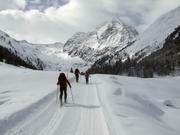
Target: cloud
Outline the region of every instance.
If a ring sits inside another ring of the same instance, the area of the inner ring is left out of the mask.
[[[7,32],[12,36],[18,39],[22,40],[24,39],[30,41],[30,42],[47,43],[59,41],[65,42],[66,41],[68,37],[72,36],[75,32],[93,30],[96,26],[96,25],[100,23],[108,18],[103,12],[98,9],[101,3],[96,2],[96,0],[92,0],[92,2],[87,3],[81,2],[81,0],[77,1],[73,0],[68,4],[59,8],[55,8],[51,7],[49,8],[44,12],[40,12],[37,10],[32,10],[24,12],[25,11],[15,10],[5,10],[0,12],[0,29]],[[96,6],[93,5],[93,2],[95,2]],[[103,17],[100,20],[99,17]]]
[[[11,9],[23,9],[24,8],[26,4],[26,0],[0,0],[0,10]]]
[[[112,17],[117,16],[129,24],[134,25],[138,30],[142,31],[154,21],[157,17],[166,12],[180,5],[180,0],[166,1],[162,0],[136,0],[132,1],[128,0],[71,0],[66,4],[58,8],[52,7],[48,8],[43,12],[36,10],[25,11],[17,10],[12,10],[20,7],[22,8],[26,5],[23,3],[17,3],[24,0],[10,0],[16,3],[9,7],[10,9],[4,5],[2,7],[2,0],[0,0],[0,9],[7,9],[0,12],[0,29],[1,29],[17,39],[24,40],[24,39],[35,43],[50,43],[58,41],[64,42],[76,32],[85,31],[85,32],[94,30],[96,26],[108,19]]]

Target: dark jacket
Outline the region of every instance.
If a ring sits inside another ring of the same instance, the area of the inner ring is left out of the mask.
[[[85,74],[85,78],[89,78],[89,73],[87,71]]]
[[[76,74],[74,75],[79,75],[80,73],[79,69],[76,69],[74,73]]]
[[[67,83],[71,89],[71,84],[70,83],[67,79],[63,79],[63,80],[58,79],[57,85],[60,85],[61,88],[67,88]]]

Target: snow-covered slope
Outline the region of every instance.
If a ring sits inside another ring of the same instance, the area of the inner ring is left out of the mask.
[[[1,46],[8,49],[9,51],[13,53],[20,58],[25,61],[25,62],[34,66],[38,69],[51,70],[59,70],[67,68],[65,67],[70,67],[76,65],[80,65],[84,63],[81,59],[77,57],[71,58],[68,54],[63,52],[63,44],[59,43],[51,44],[32,44],[25,41],[18,41],[12,38],[4,32],[0,31],[0,46]]]
[[[125,47],[120,50],[116,51],[116,53],[113,53],[108,57],[105,56],[95,62],[98,64],[103,64],[108,62],[108,61],[112,64],[120,59],[123,61],[124,61],[129,57],[134,59],[141,60],[147,56],[148,56],[154,52],[162,48],[164,44],[166,39],[170,34],[174,32],[176,28],[180,25],[180,7],[177,8],[159,17],[153,24],[137,37],[135,42]]]
[[[87,61],[94,62],[104,56],[109,55],[116,52],[116,51],[120,50],[128,45],[135,40],[135,38],[138,34],[136,30],[132,27],[127,25],[117,18],[114,19],[110,21],[108,21],[97,27],[96,31],[87,33],[78,33],[76,34],[66,42],[64,46],[64,50],[65,52],[69,52],[70,55],[75,56],[79,56],[85,60]]]
[[[180,25],[180,7],[177,8],[165,14],[160,17],[146,30],[138,37],[136,43],[126,49],[125,52],[131,56],[136,57],[137,57],[143,53],[144,53],[143,57],[148,55],[157,50],[162,48],[166,38]]]

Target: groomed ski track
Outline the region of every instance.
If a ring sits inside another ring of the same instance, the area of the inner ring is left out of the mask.
[[[71,92],[70,94],[70,89],[68,89],[68,104],[67,104],[62,107],[61,108],[59,102],[57,102],[55,93],[52,97],[47,103],[43,104],[39,107],[38,108],[15,126],[7,131],[5,135],[110,135],[108,127],[100,100],[98,97],[97,85],[94,77],[91,77],[91,83],[87,85],[86,85],[83,77],[80,81],[81,82],[77,83],[73,81],[72,83],[72,87],[73,95],[76,103],[72,103]]]

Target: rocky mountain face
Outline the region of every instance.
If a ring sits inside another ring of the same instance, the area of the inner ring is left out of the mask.
[[[135,39],[138,34],[138,33],[133,27],[129,26],[124,23],[119,19],[113,19],[113,20],[106,22],[101,25],[97,27],[96,31],[87,33],[77,33],[65,43],[63,50],[68,53],[72,56],[79,56],[84,60],[92,63],[101,58],[105,56],[109,56],[126,47],[134,42]]]

